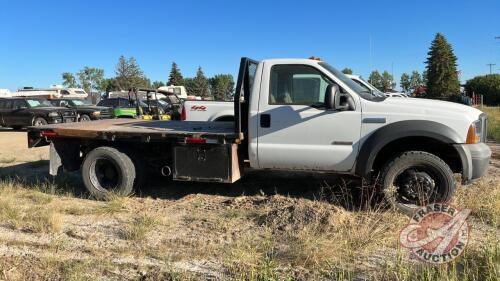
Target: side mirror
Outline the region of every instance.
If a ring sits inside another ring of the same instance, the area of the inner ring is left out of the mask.
[[[338,110],[340,111],[349,109],[349,107],[348,103],[346,104],[341,104],[341,96],[339,86],[334,84],[330,84],[327,88],[325,96],[325,108],[328,109]]]
[[[326,110],[327,109],[335,109],[335,100],[336,98],[339,94],[339,89],[338,85],[331,84],[327,86],[327,87],[325,95],[325,101],[324,101]]]

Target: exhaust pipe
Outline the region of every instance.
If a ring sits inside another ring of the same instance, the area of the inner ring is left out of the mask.
[[[161,174],[165,177],[169,177],[172,173],[171,168],[169,166],[165,166],[161,168]]]

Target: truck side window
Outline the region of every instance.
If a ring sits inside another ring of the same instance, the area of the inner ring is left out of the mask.
[[[13,101],[11,100],[7,100],[9,101],[5,101],[5,105],[4,108],[7,109],[12,109]]]
[[[324,98],[327,87],[331,82],[318,70],[312,67],[303,65],[274,65],[271,70],[270,92],[269,99],[269,104],[284,105],[282,104],[299,105],[317,105],[324,102]]]
[[[14,103],[13,108],[16,109],[23,107],[27,107],[26,102],[23,100],[15,100]]]

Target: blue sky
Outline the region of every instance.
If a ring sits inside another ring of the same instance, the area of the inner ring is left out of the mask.
[[[488,72],[487,63],[497,63],[493,70],[500,73],[500,40],[495,40],[494,36],[500,36],[500,1],[468,1],[464,0],[446,1],[360,1],[178,1],[93,1],[18,1],[1,1],[0,8],[0,88],[16,89],[22,86],[46,87],[51,84],[61,83],[61,73],[66,71],[75,72],[86,66],[104,68],[106,76],[112,77],[119,55],[134,56],[150,80],[167,80],[172,60],[178,63],[184,76],[194,76],[197,66],[202,66],[207,76],[222,73],[236,74],[240,56],[248,56],[256,59],[319,56],[338,68],[349,67],[366,78],[372,69],[393,71],[397,82],[402,72],[422,71],[429,46],[436,32],[442,32],[454,47],[463,80]],[[370,37],[373,51],[370,57]]]

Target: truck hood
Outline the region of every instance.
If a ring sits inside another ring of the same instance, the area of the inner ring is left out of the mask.
[[[411,120],[424,120],[439,123],[448,127],[455,131],[461,140],[465,142],[468,129],[473,122],[479,119],[482,112],[470,106],[449,102],[429,99],[415,98],[389,97],[380,101],[362,101],[362,114],[363,118],[383,118],[387,121],[379,125],[371,124],[363,124],[363,134],[366,135],[384,125],[397,122]]]
[[[84,105],[83,105],[82,106],[78,106],[75,108],[79,110],[92,111],[106,111],[111,109],[111,108],[103,106]]]
[[[482,112],[479,110],[469,106],[452,102],[419,98],[410,98],[388,97],[382,103],[387,106],[391,107],[391,112],[395,112],[404,113],[410,115],[418,115],[432,118],[434,117],[454,119],[466,119],[469,123],[477,120]]]

